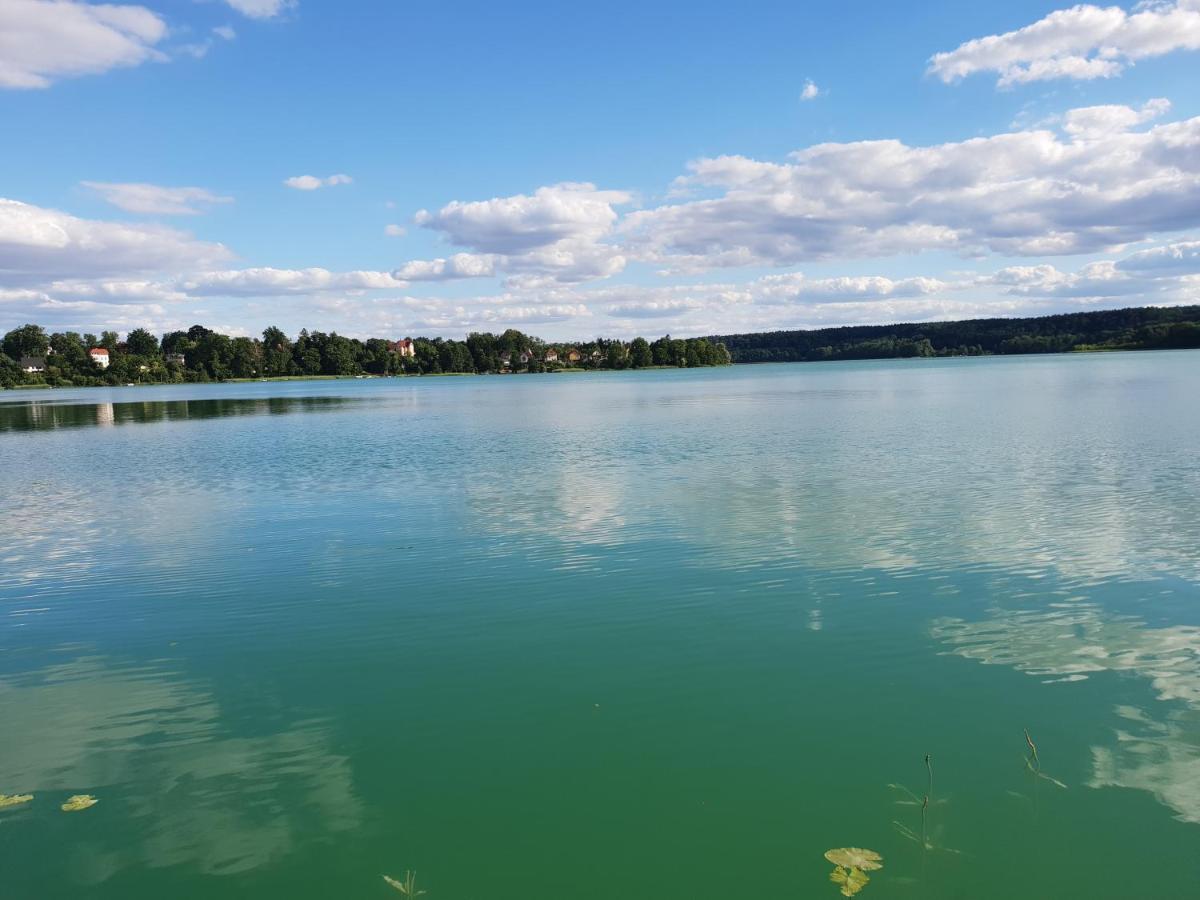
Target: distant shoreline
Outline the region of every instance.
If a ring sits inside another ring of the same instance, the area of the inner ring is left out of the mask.
[[[277,376],[257,378],[234,378],[204,382],[145,382],[118,384],[56,386],[45,384],[20,385],[10,388],[0,388],[0,391],[36,391],[168,387],[179,386],[298,382],[316,382],[370,380],[398,380],[440,378],[461,378],[504,377],[498,373],[443,372],[422,374]],[[942,359],[979,359],[1084,356],[1124,353],[1145,353],[1157,351],[1196,350],[1200,347],[1154,347],[1150,348],[1095,348],[1060,351],[995,354],[982,354],[971,356],[952,355],[925,357],[878,357],[855,359],[817,360],[769,360],[735,363],[731,367],[799,364],[809,362],[863,362],[934,361]],[[642,371],[688,371],[685,367],[669,366],[653,366],[636,370],[630,369],[622,370],[566,368],[536,374],[546,375],[597,374],[611,374],[615,371],[631,372]],[[530,373],[506,373],[521,375]]]

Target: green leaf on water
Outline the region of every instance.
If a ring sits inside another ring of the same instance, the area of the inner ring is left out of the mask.
[[[830,849],[824,855],[827,860],[840,867],[867,871],[882,869],[882,857],[874,851],[853,847]]]
[[[846,897],[852,897],[861,891],[871,879],[862,870],[853,867],[845,868],[838,865],[830,875],[830,880],[840,886],[840,893]]]

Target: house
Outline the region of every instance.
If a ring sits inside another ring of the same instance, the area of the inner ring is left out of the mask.
[[[29,374],[45,372],[46,360],[42,357],[27,357],[20,358],[19,365],[22,371]]]
[[[546,363],[558,362],[559,358],[557,351],[552,348],[545,350],[544,359]]]
[[[597,362],[603,359],[605,355],[598,349],[596,349],[591,352],[590,357],[593,362]]]
[[[518,358],[520,363],[524,365],[529,363],[534,358],[534,354],[530,350],[526,349],[520,353]]]
[[[109,351],[104,348],[93,348],[88,351],[92,361],[101,368],[104,369],[108,367],[110,363]]]
[[[388,342],[388,349],[393,352],[397,353],[402,357],[415,357],[415,346],[412,340],[407,338],[394,342]]]
[[[499,354],[499,359],[503,366],[507,366],[511,363],[512,355],[509,351],[504,351]]]
[[[167,363],[182,367],[186,365],[186,358],[184,353],[166,353],[165,359]]]
[[[563,355],[563,359],[570,364],[574,364],[580,362],[582,358],[582,354],[575,348],[569,348]]]

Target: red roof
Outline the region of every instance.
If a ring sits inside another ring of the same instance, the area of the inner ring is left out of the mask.
[[[92,348],[89,352],[90,355],[102,355],[106,356],[109,355],[109,350],[102,348]]]

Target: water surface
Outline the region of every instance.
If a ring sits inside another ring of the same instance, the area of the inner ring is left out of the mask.
[[[7,898],[397,897],[379,877],[415,868],[429,900],[836,897],[823,851],[853,844],[885,856],[862,898],[1192,897],[1200,883],[1200,360],[1198,352],[820,364],[570,376],[404,379],[18,392],[0,394],[0,729],[0,793],[35,793],[33,803],[0,812],[1,895]],[[929,753],[935,776],[923,851],[919,835]],[[75,792],[96,795],[96,807],[67,815],[57,806]],[[1036,740],[1044,779],[1028,772],[1023,728]]]

